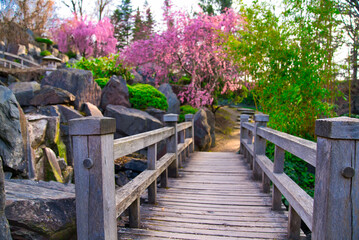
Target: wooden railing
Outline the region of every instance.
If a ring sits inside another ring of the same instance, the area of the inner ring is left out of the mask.
[[[249,163],[255,180],[261,180],[263,191],[269,193],[271,181],[273,186],[272,195],[272,210],[281,210],[282,204],[281,199],[283,195],[289,203],[288,234],[288,239],[299,239],[302,219],[312,232],[312,239],[324,240],[329,239],[359,239],[359,137],[359,119],[343,117],[317,120],[316,127],[317,143],[303,139],[265,127],[269,119],[268,115],[255,115],[253,124],[248,122],[249,115],[241,115],[241,145],[240,150]],[[284,166],[284,156],[286,151],[297,156],[316,168],[315,191],[314,199],[311,197],[283,172]],[[275,144],[274,162],[265,156],[266,140]]]
[[[168,176],[173,177],[178,177],[178,170],[186,156],[188,157],[190,152],[194,152],[193,127],[192,114],[185,115],[186,122],[177,125],[178,115],[174,114],[168,114],[163,116],[166,127],[156,130],[114,140],[114,132],[116,131],[115,120],[111,118],[98,118],[92,117],[70,120],[70,133],[72,141],[74,160],[76,197],[77,235],[78,239],[117,239],[117,229],[116,218],[128,208],[130,227],[140,228],[140,197],[148,188],[148,203],[156,204],[157,178],[161,176],[160,187],[167,187]],[[145,148],[147,148],[147,157],[148,169],[121,188],[115,189],[114,160]],[[164,156],[157,160],[157,144],[165,139],[167,152]]]
[[[34,62],[27,59],[21,57],[17,55],[13,54],[4,51],[0,51],[1,55],[4,55],[4,58],[0,58],[0,62],[5,68],[9,68],[11,69],[13,67],[17,68],[21,68],[36,67],[41,67],[40,65]],[[7,60],[6,57],[11,57],[19,60],[19,63],[14,61]],[[23,63],[27,63],[30,65],[28,66],[27,66]]]

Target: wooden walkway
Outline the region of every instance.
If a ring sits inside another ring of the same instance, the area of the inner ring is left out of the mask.
[[[158,204],[154,205],[146,204],[141,204],[141,229],[119,228],[119,239],[196,239],[200,240],[237,239],[286,239],[288,219],[285,211],[271,211],[271,196],[260,191],[260,183],[252,180],[250,171],[242,156],[234,153],[204,152],[195,152],[184,165],[184,168],[180,170],[180,178],[170,179],[168,189],[158,189]]]

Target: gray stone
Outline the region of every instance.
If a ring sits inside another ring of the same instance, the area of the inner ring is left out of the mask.
[[[36,149],[45,143],[45,139],[47,127],[47,120],[45,119],[37,119],[39,120],[29,121],[27,122],[29,123],[28,125],[30,136],[31,147],[34,149]]]
[[[67,55],[60,53],[58,56],[58,58],[60,58],[62,62],[63,63],[67,63],[69,61],[69,57]]]
[[[27,53],[27,51],[26,46],[22,45],[19,44],[18,48],[17,55],[26,55]]]
[[[62,171],[66,170],[67,166],[67,164],[64,158],[60,158],[58,159],[57,160],[58,164],[60,168]]]
[[[126,82],[122,77],[119,78],[115,76],[112,76],[109,81],[106,85],[102,90],[100,107],[104,110],[105,110],[107,105],[111,104],[112,105],[121,105],[126,107],[130,107],[131,105],[129,101],[129,94]]]
[[[63,89],[54,87],[53,86],[43,85],[40,90],[35,92],[35,95],[30,102],[31,105],[36,106],[54,105],[61,104],[72,104],[75,100],[76,99],[74,95],[67,91]]]
[[[39,83],[35,82],[17,82],[10,85],[9,84],[9,89],[12,90],[15,95],[17,100],[21,106],[27,106],[31,105],[30,103],[31,99],[35,96],[35,92],[40,90],[41,87]]]
[[[211,144],[211,147],[214,147],[215,145],[215,116],[212,111],[206,108],[203,110],[205,110],[207,117],[207,122],[210,127]]]
[[[125,162],[124,168],[127,170],[132,170],[134,172],[138,172],[138,173],[142,172],[147,169],[147,162],[145,161],[133,159],[132,160],[126,163]]]
[[[111,117],[116,119],[116,133],[123,136],[127,136],[134,135],[140,133],[157,129],[163,127],[163,124],[159,120],[145,112],[135,109],[129,108],[123,107],[125,106],[108,105],[104,115],[107,117]]]
[[[131,180],[129,180],[124,172],[117,172],[119,173],[115,174],[115,179],[116,185],[120,186],[121,187],[128,183]]]
[[[81,107],[80,111],[86,115],[84,116],[104,117],[103,116],[103,115],[101,111],[94,105],[90,103],[86,102],[87,103],[83,103]]]
[[[10,89],[0,86],[0,150],[0,157],[2,157],[3,162],[4,166],[11,169],[15,171],[23,172],[27,172],[27,164],[26,160],[24,156],[23,145],[23,140],[21,132],[20,114],[17,102],[15,96]]]
[[[9,74],[7,78],[6,84],[11,85],[9,84],[16,83],[20,82],[20,80],[14,76],[10,74]]]
[[[177,97],[176,94],[173,93],[172,88],[170,84],[166,83],[167,84],[163,84],[157,89],[161,92],[166,96],[168,105],[168,109],[167,112],[169,113],[180,114],[180,102]]]
[[[32,54],[30,55],[35,56],[37,57],[40,56],[41,50],[41,49],[30,43],[28,45],[28,54]]]
[[[6,200],[5,189],[5,179],[2,164],[2,159],[0,156],[0,239],[7,240],[8,240],[12,239],[10,231],[10,227],[7,219],[5,215],[5,204]]]
[[[67,123],[68,121],[72,119],[81,118],[83,117],[79,112],[72,108],[67,106],[61,105],[57,105],[58,108],[61,114],[61,123]]]
[[[151,115],[152,116],[153,116],[162,122],[163,122],[163,117],[166,113],[165,111],[158,109],[150,107],[145,110],[145,111]]]
[[[101,98],[101,89],[98,85],[93,79],[92,73],[89,71],[74,69],[61,69],[53,72],[48,76],[43,79],[41,85],[48,85],[63,89],[73,94],[76,98],[74,103],[75,109],[79,109],[84,102],[89,102],[97,106],[99,106]]]
[[[143,78],[142,75],[140,75],[137,71],[133,70],[131,71],[132,75],[133,73],[134,79],[130,80],[128,83],[132,85],[132,84],[143,83],[141,84],[145,83]]]
[[[197,150],[204,151],[208,150],[211,146],[211,132],[210,134],[211,128],[207,121],[207,115],[205,110],[204,109],[200,109],[194,116],[194,131],[195,147]]]
[[[15,239],[72,239],[76,234],[76,221],[75,198],[75,190],[73,184],[63,184],[55,182],[49,182],[25,180],[10,180],[6,182],[6,192],[7,198],[5,212],[10,223],[12,235]]]

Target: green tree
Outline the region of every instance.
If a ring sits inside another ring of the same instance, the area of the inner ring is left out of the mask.
[[[218,14],[226,12],[225,11],[225,9],[233,7],[232,6],[232,0],[200,0],[199,4],[203,11],[204,12],[210,15]]]
[[[111,21],[114,26],[114,33],[115,37],[117,40],[117,48],[122,48],[125,46],[129,45],[132,35],[133,24],[132,15],[133,11],[132,7],[131,2],[130,0],[122,0],[122,2],[114,12],[112,16],[111,17]]]

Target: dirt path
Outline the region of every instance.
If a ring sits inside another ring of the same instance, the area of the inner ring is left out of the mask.
[[[227,115],[230,119],[224,120],[221,118],[221,114],[217,115],[216,113],[216,120],[218,123],[216,129],[216,146],[210,149],[210,151],[215,152],[238,152],[240,143],[240,137],[239,133],[240,133],[239,129],[235,129],[234,126],[238,124],[236,122],[237,118],[238,114],[239,115],[235,108],[223,107],[222,111],[220,113],[225,111]],[[225,134],[221,131],[224,127],[228,127],[232,130],[229,134]]]

